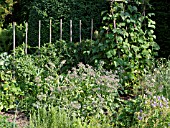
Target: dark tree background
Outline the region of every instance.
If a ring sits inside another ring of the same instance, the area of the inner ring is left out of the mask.
[[[150,2],[152,5],[154,9],[153,12],[155,13],[155,17],[152,18],[156,21],[156,28],[155,33],[157,38],[156,41],[160,47],[159,53],[159,57],[163,57],[167,58],[170,57],[170,0],[151,0]]]

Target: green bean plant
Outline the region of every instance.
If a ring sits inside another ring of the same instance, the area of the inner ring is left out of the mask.
[[[154,56],[157,56],[157,51],[159,47],[155,41],[156,36],[154,35],[155,23],[156,22],[151,19],[154,14],[150,13],[146,13],[145,10],[150,4],[146,1],[140,0],[136,0],[130,1],[126,0],[121,2],[113,2],[113,0],[110,4],[110,10],[102,12],[103,18],[103,25],[98,33],[98,41],[96,41],[96,45],[93,49],[94,56],[91,57],[96,61],[101,60],[105,61],[105,67],[109,69],[119,70],[120,81],[124,88],[125,89],[121,89],[123,93],[134,93],[134,88],[139,87],[139,81],[144,72],[149,69],[152,65]]]

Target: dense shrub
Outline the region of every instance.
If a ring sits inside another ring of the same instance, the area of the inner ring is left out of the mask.
[[[53,23],[52,28],[53,32],[52,33],[52,42],[54,42],[59,39],[60,31],[60,19],[63,19],[63,39],[65,40],[69,40],[69,34],[70,26],[69,28],[70,20],[73,20],[73,41],[75,42],[79,40],[79,20],[82,20],[82,38],[85,39],[90,38],[91,26],[91,19],[95,20],[94,21],[94,30],[98,30],[101,23],[101,11],[107,9],[106,4],[104,0],[92,0],[94,1],[88,0],[61,0],[63,1],[57,0],[45,0],[41,1],[41,2],[37,0],[32,4],[34,5],[30,11],[29,20],[29,38],[28,38],[30,43],[35,45],[38,41],[38,20],[42,20],[42,32],[41,30],[42,36],[42,42],[45,43],[49,41],[49,19],[51,18]]]

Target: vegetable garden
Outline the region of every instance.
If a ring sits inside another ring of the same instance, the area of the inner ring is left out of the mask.
[[[55,2],[55,7],[52,9],[52,0],[44,0],[41,2],[34,0],[34,6],[30,10],[31,17],[27,23],[22,24],[10,25],[6,28],[0,28],[0,38],[1,44],[0,53],[0,111],[4,113],[13,112],[14,114],[12,121],[8,121],[7,117],[0,115],[0,127],[9,128],[21,127],[17,122],[18,113],[24,113],[28,119],[28,123],[24,128],[153,128],[166,128],[170,127],[170,93],[170,61],[163,58],[158,58],[159,45],[155,42],[156,38],[154,33],[156,22],[152,20],[154,14],[147,11],[150,6],[149,1],[145,0],[140,0],[130,1],[126,0],[120,1],[108,1],[104,3],[107,7],[107,9],[103,7],[97,10],[92,16],[96,15],[101,12],[101,17],[93,18],[89,16],[93,11],[88,10],[88,2],[83,3],[83,0],[79,4],[81,6],[87,4],[86,8],[87,12],[81,15],[88,15],[83,19],[77,19],[80,15],[76,14],[76,10],[79,6],[74,11],[69,9],[77,2],[70,1],[64,6],[62,2]],[[70,13],[67,15],[61,15],[61,11]],[[100,5],[100,2],[96,1],[97,9]],[[58,7],[60,7],[56,13],[53,11]],[[64,8],[67,4],[68,11]],[[69,18],[75,16],[72,20]],[[37,24],[40,19],[41,23]]]

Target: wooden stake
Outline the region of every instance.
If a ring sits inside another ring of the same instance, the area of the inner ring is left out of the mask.
[[[60,19],[60,40],[62,40],[62,19]]]
[[[72,20],[70,20],[70,42],[72,42]]]
[[[39,20],[39,40],[38,47],[40,50],[40,45],[41,33],[41,20]]]
[[[15,43],[16,43],[15,40],[15,28],[16,22],[13,22],[13,47],[14,57],[15,55],[15,46],[16,48]]]
[[[81,42],[81,21],[80,19],[79,26],[79,33],[80,31],[79,35],[80,39],[80,44]]]
[[[50,38],[49,42],[51,43],[52,33],[52,20],[50,18]]]
[[[25,45],[26,45],[25,48],[25,54],[27,54],[27,50],[28,40],[28,23],[26,21],[26,32]]]
[[[93,38],[93,18],[91,21],[91,42]]]

